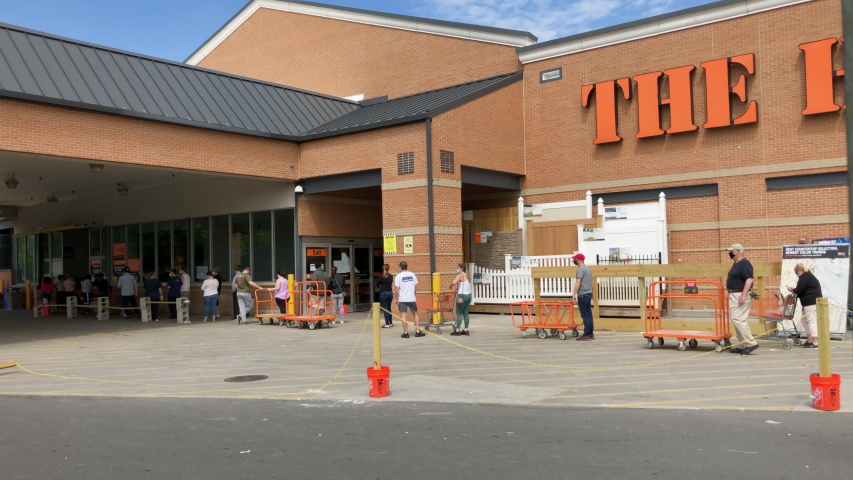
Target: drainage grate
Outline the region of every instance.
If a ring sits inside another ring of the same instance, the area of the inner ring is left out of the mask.
[[[225,379],[225,382],[250,382],[263,380],[269,377],[265,375],[246,375],[244,376],[238,376],[232,377]]]

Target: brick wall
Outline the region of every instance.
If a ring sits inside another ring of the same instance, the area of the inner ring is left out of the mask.
[[[371,238],[382,238],[382,211],[380,206],[347,202],[343,197],[340,202],[312,201],[310,195],[304,195],[299,202],[299,236],[308,236]]]
[[[200,62],[199,66],[338,96],[365,94],[365,98],[387,95],[392,98],[515,71],[521,69],[514,47],[338,20],[261,8]]]

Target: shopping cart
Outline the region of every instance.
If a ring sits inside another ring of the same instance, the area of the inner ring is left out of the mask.
[[[550,301],[527,301],[510,303],[510,311],[513,325],[521,330],[522,337],[526,336],[526,329],[535,329],[537,336],[541,339],[546,339],[549,335],[556,336],[562,340],[567,338],[566,330],[571,330],[573,338],[580,336],[577,328],[584,325],[574,322],[574,310],[575,302],[567,301],[562,302]]]
[[[425,309],[429,315],[430,321],[422,325],[425,330],[429,331],[431,327],[435,327],[437,333],[442,334],[441,326],[453,326],[455,321],[456,295],[456,291],[446,291],[434,295],[434,307]]]
[[[796,310],[798,297],[793,293],[786,295],[779,293],[766,295],[753,302],[750,311],[751,315],[756,316],[776,322],[777,326],[776,334],[771,337],[777,339],[782,342],[782,348],[786,350],[790,349],[791,345],[787,340],[791,338],[786,330],[786,325],[789,321],[794,331],[792,341],[794,345],[801,345],[800,335],[794,318]],[[766,323],[764,323],[765,332],[764,336],[767,337],[772,334],[767,331]]]

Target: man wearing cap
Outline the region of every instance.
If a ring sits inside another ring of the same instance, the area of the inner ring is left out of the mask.
[[[129,318],[129,315],[132,311],[136,313],[137,317],[141,317],[141,313],[138,309],[138,305],[136,299],[138,288],[137,282],[135,278],[130,272],[129,267],[124,267],[122,276],[118,279],[117,286],[121,294],[123,308],[128,309],[128,307],[132,305],[133,309],[124,310],[123,318]]]
[[[731,353],[739,353],[743,355],[749,355],[759,347],[750,330],[747,320],[752,300],[750,296],[754,273],[753,266],[744,256],[744,247],[740,244],[733,244],[728,248],[729,256],[734,262],[728,274],[726,285],[729,303],[731,321],[740,344],[730,349]]]
[[[585,265],[585,257],[581,252],[572,257],[573,263],[578,266],[573,292],[573,299],[578,305],[584,326],[584,332],[582,336],[577,337],[577,341],[589,341],[594,340],[594,325],[591,305],[592,297],[592,273],[590,268]]]

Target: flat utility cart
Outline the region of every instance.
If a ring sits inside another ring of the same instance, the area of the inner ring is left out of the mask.
[[[753,301],[750,311],[750,315],[757,316],[766,320],[776,321],[777,327],[775,338],[782,342],[782,349],[789,350],[792,344],[788,342],[789,336],[786,330],[786,324],[789,320],[793,326],[794,333],[792,341],[794,345],[801,345],[800,336],[794,318],[798,299],[797,295],[793,293],[786,295],[779,293],[774,294],[767,294]],[[769,335],[765,321],[765,336]]]
[[[258,319],[260,325],[263,325],[265,320],[269,320],[269,324],[279,323],[279,325],[285,325],[287,314],[282,314],[278,306],[275,301],[275,293],[274,289],[257,289],[254,293],[256,314],[253,316]]]
[[[643,313],[645,321],[645,331],[643,335],[648,341],[648,348],[654,348],[656,337],[660,346],[664,344],[664,338],[675,338],[678,342],[678,350],[683,351],[688,347],[697,348],[699,339],[706,339],[714,342],[716,351],[721,352],[723,348],[731,345],[730,339],[732,335],[730,329],[728,296],[724,285],[717,281],[687,280],[689,281],[656,281],[651,283],[648,288],[648,294],[644,304]],[[680,300],[712,303],[714,311],[714,332],[703,331],[665,330],[662,327],[662,308],[664,300]],[[699,293],[684,293],[691,290]]]
[[[573,338],[579,335],[577,328],[584,326],[574,322],[574,307],[576,303],[571,301],[527,301],[510,303],[510,311],[513,325],[521,330],[522,337],[526,337],[526,330],[534,328],[539,339],[546,339],[549,335],[556,336],[562,340],[567,338],[566,330],[571,330]]]
[[[293,295],[295,311],[294,315],[287,315],[280,324],[292,328],[303,328],[314,329],[320,326],[331,328],[335,320],[334,307],[334,301],[331,290],[326,289],[322,282],[306,281],[302,282],[295,282]]]
[[[434,295],[434,307],[425,309],[430,316],[430,320],[425,324],[420,325],[426,330],[429,331],[431,327],[435,327],[437,333],[440,334],[442,333],[441,327],[452,326],[455,324],[456,301],[456,291],[446,291]]]

